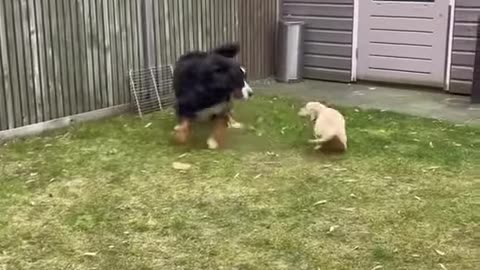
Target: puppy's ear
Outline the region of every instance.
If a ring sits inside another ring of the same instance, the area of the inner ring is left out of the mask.
[[[228,43],[230,44],[225,44],[221,46],[214,49],[213,52],[214,53],[221,55],[228,58],[233,58],[238,54],[240,50],[240,46],[239,43]]]

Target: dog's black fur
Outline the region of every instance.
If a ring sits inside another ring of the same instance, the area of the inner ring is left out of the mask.
[[[221,46],[209,52],[201,52],[199,51],[187,53],[179,58],[175,66],[173,87],[174,87],[176,99],[176,113],[179,118],[195,119],[198,112],[224,102],[230,102],[232,96],[237,96],[236,92],[239,91],[241,96],[241,90],[244,86],[245,82],[245,75],[239,63],[234,58],[239,52],[239,44],[233,43]]]

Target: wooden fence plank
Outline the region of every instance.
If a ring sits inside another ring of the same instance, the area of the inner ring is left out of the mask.
[[[10,129],[14,127],[13,110],[12,106],[13,102],[11,95],[10,78],[10,72],[8,64],[8,51],[7,42],[7,32],[4,19],[6,17],[4,5],[3,0],[0,4],[0,73],[0,130]]]
[[[13,115],[14,123],[13,127],[18,127],[23,126],[22,116],[23,114],[21,106],[21,94],[19,80],[20,76],[19,71],[18,51],[16,39],[15,34],[16,27],[14,13],[14,1],[4,1],[5,6],[5,18],[6,39],[7,57],[10,74],[11,96],[12,100],[11,102],[13,109]]]
[[[128,73],[128,54],[127,31],[127,25],[126,8],[125,1],[123,0],[121,1],[116,1],[119,5],[118,13],[119,15],[120,26],[121,34],[120,41],[122,45],[122,51],[121,55],[122,61],[122,72],[120,77],[122,85],[121,102],[124,103],[128,102],[130,95],[126,93],[129,90],[127,81],[126,76]]]
[[[46,103],[45,105],[46,99],[44,94],[45,90],[44,78],[45,76],[44,63],[42,60],[44,47],[42,45],[42,36],[44,32],[42,30],[41,4],[37,1],[33,0],[29,0],[30,2],[30,16],[32,16],[31,20],[30,29],[32,41],[32,51],[33,69],[35,85],[36,104],[34,104],[37,112],[37,117],[36,122],[42,122],[47,120],[46,113],[45,114]]]
[[[56,91],[55,69],[54,65],[55,65],[53,54],[53,36],[52,31],[53,27],[51,18],[52,14],[51,9],[51,0],[42,1],[42,10],[44,18],[43,24],[42,28],[44,33],[44,47],[45,45],[44,54],[45,71],[46,75],[45,77],[46,83],[45,96],[47,97],[48,103],[48,120],[53,119],[59,117],[57,104]]]

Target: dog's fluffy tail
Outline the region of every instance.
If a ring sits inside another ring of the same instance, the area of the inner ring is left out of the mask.
[[[240,46],[239,43],[235,42],[236,43],[231,43],[225,44],[221,46],[214,49],[213,52],[217,54],[221,55],[228,58],[233,58],[238,54],[240,50]]]

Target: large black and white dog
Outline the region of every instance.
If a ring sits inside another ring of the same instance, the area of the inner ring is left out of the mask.
[[[175,91],[176,99],[176,112],[179,122],[175,128],[176,138],[178,142],[183,143],[187,141],[191,131],[191,125],[192,121],[205,121],[210,120],[214,122],[214,126],[212,134],[207,141],[208,147],[212,149],[216,149],[223,144],[226,129],[229,124],[235,127],[242,127],[231,116],[233,99],[249,99],[254,93],[246,81],[246,72],[235,59],[239,51],[239,45],[235,43],[221,46],[209,52],[190,52],[180,57],[175,65],[173,86]]]

